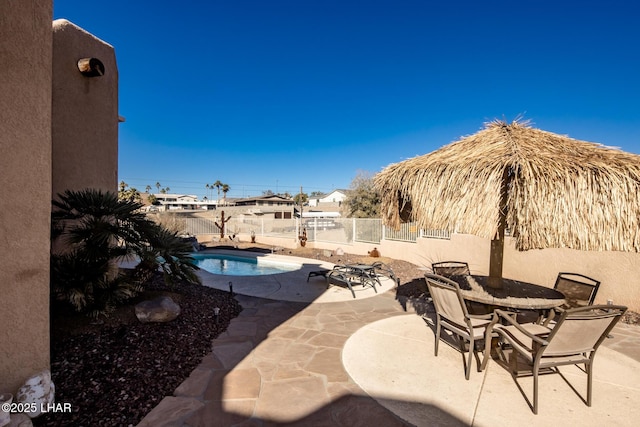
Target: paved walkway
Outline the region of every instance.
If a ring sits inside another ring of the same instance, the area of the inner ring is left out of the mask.
[[[281,301],[241,295],[237,297],[244,309],[226,331],[213,342],[212,352],[175,391],[174,396],[167,397],[142,420],[140,426],[252,426],[290,425],[345,426],[467,425],[482,426],[519,424],[542,425],[563,420],[584,426],[610,424],[635,426],[640,416],[640,328],[623,325],[617,327],[596,358],[593,406],[589,409],[575,392],[585,394],[584,374],[569,372],[564,375],[566,382],[558,374],[540,378],[540,416],[533,415],[524,396],[530,396],[530,384],[525,382],[518,387],[507,372],[494,362],[483,373],[472,371],[470,381],[465,381],[460,353],[442,344],[438,358],[433,356],[433,331],[410,306],[406,310],[391,291],[364,298],[353,299],[347,289],[348,297],[340,301],[320,303]],[[282,292],[294,292],[306,284],[306,275],[282,281]]]

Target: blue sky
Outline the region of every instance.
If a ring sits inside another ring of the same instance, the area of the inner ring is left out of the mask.
[[[637,23],[638,7],[631,1],[524,1],[282,0],[104,1],[54,0],[54,19],[65,18],[115,47],[119,73],[119,111],[127,120],[119,126],[119,178],[142,191],[158,182],[176,192],[205,196],[205,185],[219,180],[230,185],[229,197],[257,196],[266,190],[295,193],[347,188],[360,171],[376,173],[389,164],[429,152],[481,129],[486,121],[523,116],[541,129],[640,153],[640,27]]]

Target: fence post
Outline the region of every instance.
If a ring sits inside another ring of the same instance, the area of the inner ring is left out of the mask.
[[[382,229],[381,232],[381,242],[385,240],[386,240],[386,226],[380,220],[380,225]]]
[[[352,243],[356,241],[357,239],[357,223],[356,218],[352,218],[352,222],[353,226],[352,227],[353,231],[352,236]]]

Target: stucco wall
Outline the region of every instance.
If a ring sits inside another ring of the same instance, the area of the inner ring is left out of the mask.
[[[117,192],[118,152],[118,73],[115,55],[113,47],[63,18],[53,22],[53,101],[52,105],[53,175],[53,196],[68,189],[78,190],[90,187]],[[104,75],[97,77],[86,77],[78,71],[77,61],[82,58],[98,58],[104,65]]]
[[[15,393],[20,384],[29,376],[49,366],[49,252],[51,177],[51,71],[52,49],[51,32],[52,6],[50,1],[32,0],[1,0],[0,5],[0,232],[0,391]]]

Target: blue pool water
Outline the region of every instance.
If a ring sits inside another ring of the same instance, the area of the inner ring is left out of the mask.
[[[251,257],[239,257],[230,255],[212,254],[193,254],[197,266],[206,271],[215,274],[238,276],[268,275],[294,271],[300,269],[301,265],[292,263],[288,263]]]

